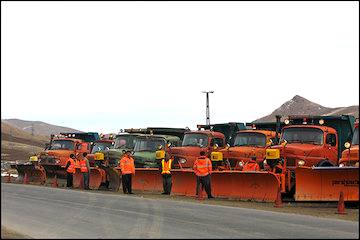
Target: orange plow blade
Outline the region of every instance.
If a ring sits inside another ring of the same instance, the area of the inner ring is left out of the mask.
[[[355,167],[307,167],[299,167],[295,169],[296,184],[295,201],[338,201],[341,190],[344,194],[344,201],[359,201],[359,168]]]
[[[99,189],[100,186],[104,177],[105,171],[101,169],[92,167],[90,168],[89,183],[89,188],[95,190]],[[83,173],[81,172],[79,167],[75,167],[75,172],[73,175],[73,187],[75,188],[79,188],[83,189],[84,188],[83,181]]]
[[[171,193],[175,195],[195,196],[196,194],[196,175],[195,175],[193,170],[183,169],[184,170],[175,169],[171,171],[172,177],[172,188]]]
[[[102,180],[105,176],[105,171],[99,168],[90,168],[89,183],[89,188],[91,189],[98,190],[102,182]]]
[[[264,172],[252,172],[230,171],[214,171],[211,175],[211,183],[212,195],[216,197],[231,198],[268,202],[272,202],[276,200],[278,190],[280,183],[276,175],[272,173]],[[196,196],[196,176],[192,170],[172,170],[172,177],[173,183],[172,190],[172,194],[179,195],[192,196]]]
[[[253,172],[231,171],[214,171],[211,176],[212,189],[213,195],[217,197],[236,198],[244,200],[250,200],[266,202],[273,202],[277,199],[277,194],[280,184],[280,182],[275,174],[268,172]]]
[[[18,182],[22,182],[24,178],[25,174],[27,174],[28,179],[30,183],[39,184],[45,184],[46,180],[46,173],[43,167],[41,166],[36,166],[32,164],[15,164],[10,166],[18,171],[18,176],[16,180],[14,181]]]
[[[73,187],[76,188],[82,188],[82,189],[84,188],[83,183],[83,175],[80,170],[80,167],[75,167],[75,173],[73,175]]]
[[[134,190],[149,191],[162,191],[163,188],[162,177],[159,171],[159,169],[155,168],[136,168],[135,172],[135,176],[133,176],[132,183],[132,187]]]

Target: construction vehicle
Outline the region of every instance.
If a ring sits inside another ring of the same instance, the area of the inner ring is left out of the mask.
[[[247,129],[243,123],[229,122],[231,123],[226,123],[207,125],[197,125],[198,130],[185,132],[182,142],[181,146],[177,147],[170,146],[170,152],[174,159],[174,168],[192,168],[195,160],[199,157],[201,151],[205,151],[209,157],[214,151],[218,151],[222,149],[226,146],[226,143],[231,143],[233,140],[236,132],[242,129]],[[214,168],[217,168],[223,166],[221,157],[218,157],[218,152],[217,154],[213,154],[211,158]]]
[[[350,166],[360,167],[359,166],[359,120],[357,117],[354,127],[354,133],[351,142],[346,142],[344,145],[346,149],[343,151],[341,157],[339,161],[339,167]]]
[[[344,191],[345,201],[358,201],[358,168],[348,167],[338,167],[340,157],[345,147],[344,143],[353,136],[354,116],[342,115],[340,116],[290,116],[284,121],[287,126],[282,128],[280,140],[280,144],[267,149],[264,164],[269,166],[271,172],[277,175],[280,184],[281,192],[293,196],[296,201],[338,201],[339,197],[340,191]]]
[[[156,168],[160,167],[160,162],[156,158],[156,152],[159,148],[163,147],[166,152],[170,151],[169,147],[172,146],[176,147],[181,145],[181,139],[177,136],[168,135],[152,134],[145,134],[138,137],[136,143],[135,143],[133,156],[136,169],[137,168]]]
[[[255,159],[260,168],[264,169],[263,161],[265,160],[266,149],[271,146],[277,144],[279,137],[279,132],[281,128],[284,124],[279,121],[275,122],[266,122],[250,123],[246,123],[246,126],[250,129],[237,131],[231,146],[229,143],[227,147],[221,150],[220,151],[227,164],[227,170],[242,170],[244,165],[248,163],[251,159]],[[276,117],[280,120],[280,115]]]

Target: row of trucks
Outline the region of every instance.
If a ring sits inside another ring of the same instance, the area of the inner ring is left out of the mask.
[[[250,123],[246,124],[233,122],[221,124],[205,125],[197,125],[198,130],[192,131],[186,128],[160,128],[150,127],[143,129],[126,129],[110,139],[96,137],[95,133],[83,133],[86,137],[72,133],[65,133],[63,137],[51,138],[50,143],[43,153],[39,153],[39,161],[24,170],[24,164],[16,166],[20,176],[27,172],[28,176],[38,177],[44,175],[42,180],[56,176],[60,178],[65,178],[64,161],[72,151],[79,155],[83,152],[88,152],[88,158],[91,164],[90,187],[97,188],[102,185],[114,191],[118,191],[121,181],[121,172],[117,164],[125,150],[132,150],[137,170],[134,187],[139,186],[143,190],[153,190],[159,187],[161,178],[158,169],[160,162],[157,158],[159,151],[167,152],[174,158],[174,181],[175,193],[193,194],[186,186],[193,186],[194,178],[192,168],[195,159],[200,156],[200,151],[205,151],[211,159],[213,164],[212,185],[216,196],[225,197],[229,196],[260,201],[269,201],[275,199],[278,191],[296,201],[338,201],[340,191],[344,192],[345,201],[358,201],[358,169],[359,165],[358,132],[358,119],[348,115],[339,116],[289,116],[280,122],[282,116],[277,116],[275,122]],[[255,160],[260,165],[260,171],[244,171],[244,166],[251,160]],[[72,142],[72,146],[69,151],[60,152],[57,146],[66,141]],[[78,168],[74,178],[75,185],[81,185],[81,175]],[[49,157],[53,161],[46,161]]]

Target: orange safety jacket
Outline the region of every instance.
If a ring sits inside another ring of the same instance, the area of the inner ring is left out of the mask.
[[[82,173],[87,172],[88,172],[88,169],[86,164],[86,160],[82,159],[80,161],[80,169]]]
[[[75,163],[74,159],[70,158],[67,160],[67,163],[70,162],[70,164],[66,171],[69,173],[75,173]]]
[[[250,161],[246,163],[243,168],[242,171],[260,171],[260,168],[258,164],[254,161]]]
[[[166,163],[164,159],[163,158],[162,163],[162,170],[161,174],[171,174],[170,171],[171,169],[172,159],[169,159]]]
[[[196,175],[199,176],[206,176],[211,173],[212,169],[212,164],[210,159],[206,157],[200,156],[202,157],[199,157],[195,160],[193,168]]]
[[[124,156],[120,161],[120,166],[122,174],[135,174],[135,172],[134,159],[130,157]]]

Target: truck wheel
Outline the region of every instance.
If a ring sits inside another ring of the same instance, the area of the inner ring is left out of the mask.
[[[324,160],[320,161],[317,165],[317,167],[330,167],[334,166],[330,161],[326,160]]]

